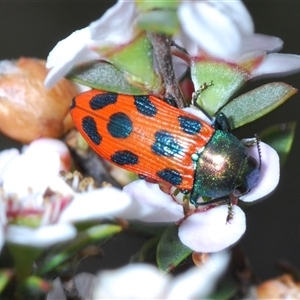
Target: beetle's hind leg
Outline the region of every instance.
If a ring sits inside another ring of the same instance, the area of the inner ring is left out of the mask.
[[[232,220],[234,215],[233,205],[237,204],[238,198],[232,194],[230,194],[230,195],[218,198],[213,199],[208,201],[199,203],[197,202],[194,204],[191,200],[191,203],[195,205],[196,207],[201,206],[217,206],[227,204],[228,208],[228,210],[226,220],[226,224],[231,222],[229,221]]]

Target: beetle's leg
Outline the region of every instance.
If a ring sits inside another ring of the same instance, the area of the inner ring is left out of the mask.
[[[193,204],[196,206],[201,206],[212,205],[217,206],[225,204],[229,205],[228,206],[228,211],[226,219],[226,223],[230,223],[230,221],[233,217],[234,216],[233,205],[237,203],[238,199],[237,197],[232,194],[230,194],[230,195],[218,198],[213,199],[205,202],[199,203],[196,202],[196,204],[192,203]]]
[[[180,46],[173,40],[172,39],[170,46],[173,46],[180,51],[186,54],[188,54],[187,50],[184,48]]]
[[[225,114],[221,112],[217,115],[215,119],[207,112],[197,103],[197,100],[199,96],[204,90],[213,85],[213,84],[212,80],[210,83],[204,83],[200,86],[199,90],[195,91],[192,96],[192,105],[193,105],[203,112],[208,119],[210,119],[214,126],[216,130],[221,130],[227,132],[231,132],[231,127],[228,119]]]
[[[164,100],[165,102],[172,106],[177,108],[178,107],[176,101],[175,102],[174,98],[169,97],[165,97]]]
[[[225,196],[223,197],[217,198],[203,202],[199,203],[197,202],[193,203],[191,199],[191,203],[195,205],[196,206],[197,206],[216,205],[214,206],[220,205],[227,204],[231,202],[231,200],[229,196]]]
[[[214,85],[212,80],[210,83],[206,83],[205,81],[202,85],[200,85],[199,89],[192,94],[192,101],[191,99],[192,105],[193,105],[197,107],[202,110],[204,108],[201,108],[197,102],[197,100],[201,93],[209,87],[213,85]]]
[[[247,141],[242,140],[242,143],[247,147],[251,147],[255,145],[258,145],[260,141],[260,139],[258,135],[256,134],[255,133],[255,138],[254,138],[250,140],[245,140]]]
[[[250,141],[242,141],[245,146],[248,147],[253,147],[255,144],[257,147],[257,149],[259,157],[259,171],[260,171],[262,163],[260,143],[260,139],[258,135],[256,133],[255,135],[255,139],[251,139]]]
[[[211,115],[202,108],[197,102],[197,100],[200,95],[204,90],[213,85],[213,81],[212,81],[209,83],[204,82],[199,88],[199,89],[192,94],[191,104],[195,106],[197,108],[202,112],[203,112],[208,119],[209,119],[213,124],[214,120]]]
[[[190,201],[189,203],[189,198],[187,194],[185,194],[183,198],[183,206],[184,214],[186,217],[189,211],[189,205]]]
[[[229,221],[232,220],[234,215],[233,206],[232,202],[228,203],[228,211],[226,220],[226,224],[231,222]]]

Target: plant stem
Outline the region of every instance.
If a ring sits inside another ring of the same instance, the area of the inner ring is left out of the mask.
[[[149,32],[148,35],[151,41],[154,51],[158,66],[159,71],[164,83],[165,87],[165,100],[170,104],[179,108],[183,108],[187,106],[187,104],[184,99],[178,84],[173,67],[171,51],[171,41],[169,37],[163,34],[151,32]]]

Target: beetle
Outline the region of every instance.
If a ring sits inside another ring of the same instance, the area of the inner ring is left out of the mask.
[[[209,199],[205,204],[224,202],[228,203],[251,190],[258,182],[260,170],[260,164],[252,157],[247,154],[247,145],[235,137],[230,131],[230,127],[225,115],[221,113],[211,125],[205,122],[194,115],[174,107],[153,95],[126,95],[98,90],[90,90],[78,95],[74,98],[70,107],[70,113],[78,130],[94,151],[105,159],[123,168],[160,182],[164,182],[176,187],[189,197],[191,203],[196,206],[204,204],[198,202],[201,196]]]

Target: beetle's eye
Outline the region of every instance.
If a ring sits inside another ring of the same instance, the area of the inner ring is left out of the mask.
[[[257,185],[259,179],[260,169],[259,165],[255,158],[249,156],[245,162],[238,179],[236,183],[235,192],[236,190],[237,197],[239,194],[239,196],[244,194],[248,192],[254,187]]]

